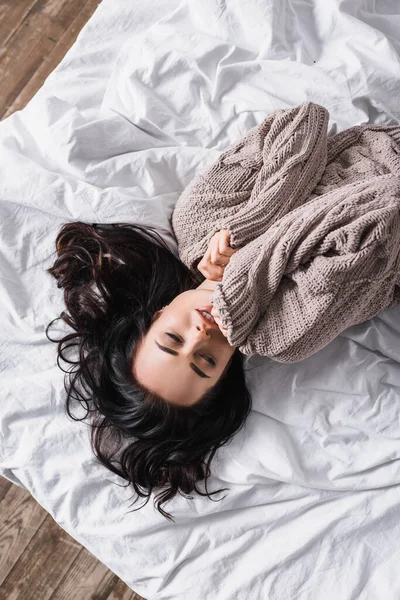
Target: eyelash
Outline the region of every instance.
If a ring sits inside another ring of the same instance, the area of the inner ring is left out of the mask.
[[[214,359],[213,358],[204,356],[204,357],[211,366],[216,366],[216,363]],[[166,335],[178,342],[181,342],[181,340],[175,336],[176,335],[170,333],[166,333]]]

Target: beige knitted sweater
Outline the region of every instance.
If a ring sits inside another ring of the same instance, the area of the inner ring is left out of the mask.
[[[358,125],[327,138],[329,114],[325,108],[311,101],[293,108],[275,110],[260,124],[221,154],[218,160],[190,183],[176,203],[171,220],[181,260],[203,281],[203,277],[196,267],[206,251],[211,237],[222,228],[230,231],[232,248],[241,247],[232,257],[213,293],[212,300],[228,333],[228,342],[245,354],[260,354],[281,362],[297,362],[315,353],[348,327],[365,321],[400,300],[400,126]]]

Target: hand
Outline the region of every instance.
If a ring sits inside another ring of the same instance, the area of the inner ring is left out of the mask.
[[[228,330],[224,328],[223,328],[219,314],[215,307],[213,305],[211,312],[211,314],[214,318],[220,330],[225,337],[228,338]]]
[[[229,246],[230,234],[228,230],[221,230],[213,235],[210,241],[209,246],[204,256],[197,266],[198,269],[203,275],[207,279],[215,281],[221,281],[222,279],[224,270],[229,262],[231,257],[239,248],[233,249]]]

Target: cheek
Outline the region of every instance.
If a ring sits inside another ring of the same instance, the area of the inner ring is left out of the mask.
[[[226,362],[227,364],[230,360],[234,352],[234,348],[231,347],[228,343],[224,343],[219,349],[218,353],[222,360],[224,364],[224,369],[226,364]]]
[[[183,306],[184,305],[191,308],[197,306],[200,301],[200,305],[205,303],[205,298],[212,295],[212,291],[201,289],[194,289],[192,290],[188,290],[178,295],[170,304],[170,306],[177,305]]]
[[[180,322],[189,317],[191,312],[197,307],[201,305],[201,301],[192,289],[179,295],[164,309],[163,314],[164,315]]]

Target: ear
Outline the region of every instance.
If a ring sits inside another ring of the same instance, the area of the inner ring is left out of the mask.
[[[156,311],[153,316],[152,318],[152,322],[156,320],[160,315],[162,313],[163,309]]]

